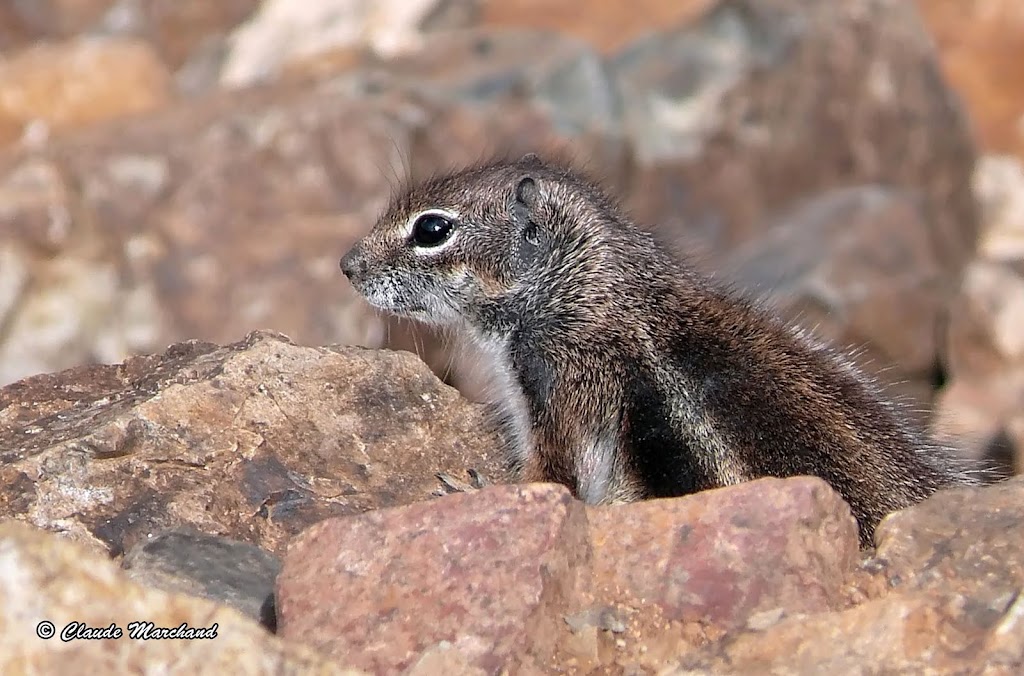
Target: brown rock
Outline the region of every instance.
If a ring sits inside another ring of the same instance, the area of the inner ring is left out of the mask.
[[[621,105],[603,59],[591,47],[578,41],[541,32],[479,30],[449,34],[425,42],[422,48],[387,61],[380,70],[373,71],[367,84],[411,90],[429,101],[459,102],[436,111],[415,137],[407,172],[417,181],[444,170],[459,169],[494,155],[516,156],[534,150],[562,156],[618,185],[624,185],[629,152],[621,136]]]
[[[220,0],[214,3],[203,0],[148,0],[126,11],[134,11],[126,31],[143,38],[152,43],[162,58],[173,70],[184,64],[208,43],[224,36],[258,7],[260,0]]]
[[[621,107],[602,58],[594,49],[576,40],[533,30],[503,31],[481,29],[443,33],[389,59],[328,54],[320,61],[293,67],[288,82],[316,81],[366,97],[379,97],[384,91],[390,105],[405,105],[403,120],[412,121],[411,149],[395,143],[391,149],[399,154],[379,169],[396,181],[420,180],[441,171],[461,168],[495,155],[514,155],[538,151],[561,155],[618,184],[624,183],[628,152],[621,137]],[[362,63],[363,69],[348,73],[356,63]],[[409,109],[408,96],[418,105]],[[344,64],[331,70],[333,62]]]
[[[856,526],[843,501],[820,479],[802,477],[785,480],[769,479],[676,499],[584,509],[562,487],[542,485],[490,487],[479,492],[316,524],[290,546],[278,585],[280,632],[374,672],[410,669],[413,674],[449,669],[465,674],[510,669],[572,670],[658,668],[728,633],[752,627],[762,631],[789,618],[848,607],[858,550]]]
[[[785,620],[772,627],[737,632],[727,639],[681,657],[674,668],[661,672],[667,674],[749,674],[780,673],[805,675],[866,673],[993,674],[1016,674],[1024,664],[1024,645],[1020,623],[1023,604],[1008,598],[995,599],[990,603],[949,593],[927,595],[893,595],[838,613],[813,615]]]
[[[113,563],[51,534],[18,523],[0,523],[0,549],[6,584],[0,585],[0,671],[7,673],[140,673],[166,664],[183,672],[226,672],[248,674],[276,674],[285,673],[354,674],[300,646],[291,645],[267,633],[260,625],[235,611],[206,601],[145,588],[130,581]],[[216,632],[213,640],[131,640],[128,624],[150,622],[157,628],[178,628],[185,622],[189,628]],[[95,632],[113,627],[122,631],[119,639],[61,641],[63,631],[77,632],[72,623],[80,623]],[[54,637],[41,641],[36,632],[47,629],[41,622],[52,623]]]
[[[834,187],[876,183],[921,192],[932,221],[934,247],[950,285],[974,248],[978,221],[969,182],[975,156],[965,118],[943,80],[933,45],[912,6],[900,0],[858,0],[836,3],[807,0],[718,0],[711,11],[689,26],[639,40],[616,56],[611,64],[624,106],[626,135],[634,143],[637,166],[631,189],[633,209],[641,221],[658,223],[673,235],[683,233],[720,252],[758,232],[770,218],[797,202]]]
[[[0,344],[0,382],[95,361],[116,362],[132,354],[157,351],[173,341],[191,338],[228,342],[257,326],[270,326],[309,343],[383,344],[388,325],[344,286],[336,264],[348,245],[369,228],[390,191],[384,168],[406,134],[380,102],[366,107],[338,94],[274,90],[251,93],[250,100],[214,101],[103,129],[54,145],[45,155],[26,152],[0,156],[0,210],[9,226],[0,230],[0,252],[20,273],[2,289],[7,273],[0,273],[0,298],[13,294],[17,301],[9,305]]]
[[[744,624],[753,614],[777,610],[785,614],[815,612],[844,606],[843,587],[858,558],[858,530],[847,505],[826,483],[817,478],[799,477],[783,480],[770,478],[676,499],[647,501],[624,506],[598,507],[588,509],[594,553],[595,594],[611,603],[657,606],[665,620],[706,623],[726,629]]]
[[[302,348],[276,335],[258,333],[225,348],[195,342],[174,346],[164,355],[132,359],[119,366],[85,368],[25,380],[0,390],[0,481],[11,489],[0,494],[0,515],[17,517],[118,554],[155,532],[183,526],[248,542],[280,554],[289,536],[326,517],[427,499],[438,486],[435,473],[477,468],[493,479],[502,477],[494,437],[488,433],[481,407],[467,405],[453,389],[443,386],[414,355],[349,348]]]
[[[987,260],[1004,261],[1024,260],[1024,160],[1009,156],[986,155],[980,158],[975,169],[973,179],[973,189],[978,198],[982,214],[982,230],[978,253]]]
[[[951,307],[945,354],[946,366],[954,380],[966,379],[982,383],[993,377],[1002,377],[1009,371],[1024,367],[1024,226],[1024,164],[1014,158],[986,157],[979,163],[974,176],[984,219],[979,257],[965,269],[960,290]]]
[[[933,428],[947,443],[964,448],[973,456],[991,460],[997,473],[1008,474],[1024,471],[1024,302],[1024,165],[1016,158],[987,156],[980,161],[974,175],[974,187],[979,197],[984,220],[979,256],[964,269],[961,287],[951,304],[942,357],[950,379],[939,394]]]
[[[139,38],[149,43],[172,70],[177,68],[206,43],[231,29],[249,14],[259,4],[259,0],[221,0],[213,3],[202,0],[148,0],[144,2],[117,2],[113,0],[33,0],[33,2],[17,2],[8,10],[12,23],[16,21],[33,38],[63,39],[81,35],[100,34]],[[0,18],[5,10],[0,8]]]
[[[0,53],[11,53],[23,47],[38,36],[31,26],[27,24],[18,10],[17,6],[12,3],[0,3]]]
[[[776,673],[809,674],[832,673],[976,673],[1015,674],[1024,667],[1024,526],[1024,480],[1016,479],[994,486],[943,491],[917,505],[889,516],[876,530],[877,556],[864,567],[879,571],[891,591],[883,596],[844,611],[787,618],[767,626],[744,628],[715,643],[683,656],[670,673]]]
[[[1015,368],[1002,373],[980,378],[956,378],[939,392],[932,427],[934,434],[945,443],[963,450],[969,457],[983,459],[990,462],[995,476],[1003,476],[1024,471],[1024,439],[1021,435],[1024,418],[1024,368]]]
[[[525,659],[529,668],[545,668],[554,653],[559,636],[566,633],[560,616],[571,610],[588,579],[589,555],[585,510],[563,487],[552,485],[490,487],[474,494],[455,495],[434,501],[343,519],[333,519],[313,526],[290,546],[278,584],[280,634],[375,672],[394,672],[416,664],[422,671],[453,648],[470,667],[495,674]]]
[[[99,121],[153,110],[170,100],[171,84],[169,73],[147,45],[136,40],[112,38],[88,38],[62,43],[41,43],[3,60],[0,64],[0,145],[12,142],[26,134],[34,141],[51,130],[61,131],[78,128]]]
[[[1021,115],[1024,110],[1024,87],[1019,76],[1019,66],[1024,58],[1024,9],[1017,0],[976,0],[970,3],[959,0],[915,0],[927,25],[935,37],[945,70],[952,84],[965,100],[983,147],[991,151],[1015,154],[1024,160],[1024,129],[1021,124]]]
[[[982,379],[1003,374],[1012,369],[1024,367],[1024,265],[976,260],[965,269],[961,289],[951,309],[947,340],[947,360],[949,372],[955,378]]]
[[[616,1],[590,4],[584,11],[577,0],[491,0],[480,4],[480,20],[483,26],[538,28],[575,36],[585,40],[604,52],[614,51],[641,35],[694,19],[714,5],[714,0],[685,0],[669,3],[653,0]]]
[[[25,25],[30,27],[35,35],[40,37],[67,38],[86,31],[91,26],[100,20],[102,16],[116,4],[116,0],[35,0],[31,2],[19,2],[9,3],[11,10]]]
[[[1014,478],[991,486],[943,491],[915,506],[890,515],[876,529],[877,559],[891,587],[903,592],[915,591],[942,592],[953,590],[967,596],[989,595],[993,598],[1018,595],[1024,587],[1024,478]]]
[[[877,186],[833,190],[796,207],[768,231],[735,250],[723,264],[745,288],[770,292],[767,299],[787,317],[801,325],[814,328],[814,333],[830,343],[857,353],[857,361],[917,404],[931,401],[935,365],[939,359],[938,338],[949,294],[942,265],[937,258],[933,240],[934,216],[925,211],[920,201],[906,193]]]

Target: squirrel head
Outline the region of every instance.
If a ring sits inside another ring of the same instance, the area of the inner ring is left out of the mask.
[[[450,326],[466,322],[484,324],[485,329],[516,313],[516,304],[527,301],[532,289],[540,282],[544,268],[556,262],[551,257],[572,248],[566,236],[582,210],[607,199],[565,168],[551,166],[532,154],[513,162],[498,162],[434,178],[399,192],[370,232],[341,259],[340,267],[358,292],[377,308],[439,326]]]

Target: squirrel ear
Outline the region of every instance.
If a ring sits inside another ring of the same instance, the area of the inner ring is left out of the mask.
[[[516,201],[518,206],[524,207],[528,210],[532,209],[536,204],[539,192],[536,182],[532,177],[527,176],[520,179],[515,192]]]
[[[527,166],[539,166],[543,164],[543,163],[539,156],[535,153],[531,152],[524,155],[520,160],[520,164]]]

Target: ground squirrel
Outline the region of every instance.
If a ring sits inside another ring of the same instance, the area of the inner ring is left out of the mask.
[[[730,290],[711,282],[659,244],[651,233],[633,224],[606,193],[571,170],[529,155],[516,162],[501,161],[428,180],[398,193],[375,227],[344,256],[340,266],[357,291],[377,308],[466,334],[490,356],[501,392],[500,419],[510,441],[512,459],[524,480],[561,482],[590,504],[682,495],[766,476],[817,475],[828,482],[849,502],[866,545],[882,516],[923,499],[940,487],[971,481],[961,461],[929,442],[851,361]]]

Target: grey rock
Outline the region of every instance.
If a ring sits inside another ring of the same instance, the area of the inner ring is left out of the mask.
[[[121,564],[132,580],[150,587],[199,597],[232,607],[259,622],[273,632],[276,628],[274,585],[282,563],[276,556],[256,546],[223,537],[208,535],[188,530],[179,530],[158,533],[136,545],[124,555]]]
[[[910,403],[904,409],[915,414],[922,425],[933,394],[935,368],[940,359],[939,339],[946,320],[946,309],[953,295],[933,240],[937,220],[917,194],[874,185],[830,190],[785,212],[768,230],[736,248],[721,264],[723,278],[735,279],[738,286],[760,295],[790,321],[813,330],[813,335],[852,355],[852,359],[887,385],[887,395]]]

